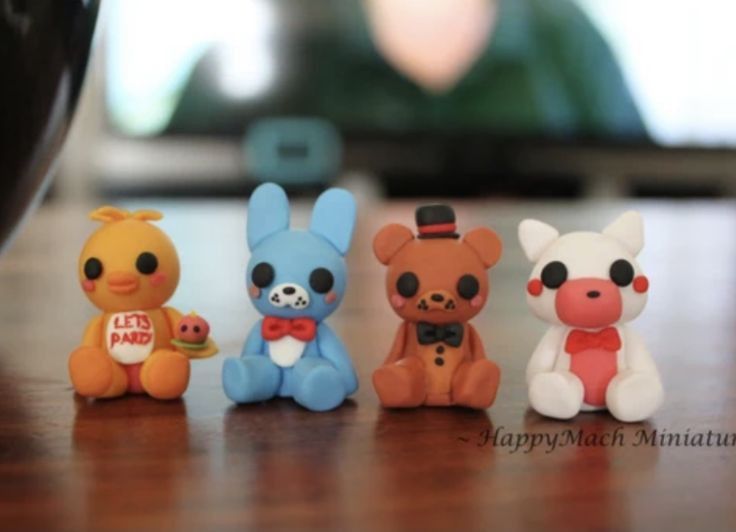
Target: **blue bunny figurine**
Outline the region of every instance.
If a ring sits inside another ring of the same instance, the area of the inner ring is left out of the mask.
[[[264,318],[254,325],[247,338],[240,358],[228,358],[223,365],[222,381],[226,396],[238,403],[260,402],[276,397],[292,397],[299,404],[312,411],[327,411],[337,407],[358,388],[357,377],[350,358],[342,342],[323,320],[339,307],[346,289],[346,266],[344,257],[350,246],[356,219],[356,206],[353,196],[346,190],[334,188],[324,192],[315,203],[309,230],[289,229],[289,202],[283,189],[271,182],[258,187],[250,197],[247,225],[247,243],[251,252],[246,279],[251,301]]]

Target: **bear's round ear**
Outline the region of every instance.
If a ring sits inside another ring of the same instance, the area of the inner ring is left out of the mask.
[[[373,243],[373,250],[375,255],[382,264],[387,265],[395,254],[407,243],[414,239],[414,235],[408,227],[398,224],[389,224],[381,229],[374,238]]]
[[[482,227],[471,230],[463,236],[463,242],[467,244],[478,254],[486,268],[490,268],[497,263],[501,256],[502,250],[502,242],[498,235],[489,228]]]

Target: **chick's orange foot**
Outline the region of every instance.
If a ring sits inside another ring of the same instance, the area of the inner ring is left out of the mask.
[[[188,357],[176,351],[164,349],[160,349],[151,354],[143,364],[140,376],[142,386],[146,393],[154,398],[166,400],[179,398],[186,390],[189,382],[190,372],[190,363]]]
[[[81,347],[72,352],[69,359],[69,372],[73,387],[79,395],[91,398],[116,397],[126,393],[128,385],[128,379],[125,370],[118,365],[103,349],[94,347]]]

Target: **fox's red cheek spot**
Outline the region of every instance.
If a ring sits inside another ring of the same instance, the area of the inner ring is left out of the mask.
[[[528,282],[527,287],[527,292],[531,295],[535,297],[540,296],[543,290],[543,285],[540,279],[533,279]]]
[[[95,285],[94,281],[87,279],[86,279],[81,282],[83,290],[87,292],[91,292],[95,290]]]
[[[633,282],[633,286],[634,290],[638,293],[644,293],[648,291],[649,286],[649,282],[646,276],[641,275],[636,277]]]

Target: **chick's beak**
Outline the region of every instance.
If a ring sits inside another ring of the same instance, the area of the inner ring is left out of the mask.
[[[138,276],[132,273],[122,272],[113,272],[108,275],[107,284],[110,291],[116,294],[130,294],[138,289],[140,282]]]

